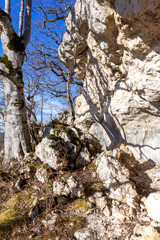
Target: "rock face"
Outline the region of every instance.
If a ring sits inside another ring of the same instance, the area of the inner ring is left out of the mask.
[[[58,180],[53,182],[53,193],[57,194],[58,195],[68,196],[70,195],[76,197],[81,197],[83,194],[83,190],[84,190],[82,185],[78,186],[78,184],[76,180],[71,176],[68,178],[66,178],[62,177],[62,178]]]
[[[118,200],[118,201],[127,203],[129,206],[134,207],[135,201],[137,197],[137,194],[134,185],[129,179],[129,172],[127,168],[119,163],[118,160],[112,157],[107,155],[107,152],[101,152],[103,153],[99,154],[95,162],[97,166],[97,170],[96,170],[103,184],[110,192],[110,197],[113,199]]]
[[[160,206],[160,193],[159,191],[157,192],[151,193],[148,197],[145,203],[148,214],[148,216],[152,218],[154,220],[158,222],[160,222],[160,210],[159,212]]]
[[[59,56],[64,65],[74,71],[77,77],[84,81],[84,100],[82,103],[82,96],[77,102],[76,112],[79,119],[84,120],[89,118],[97,123],[96,130],[99,127],[108,138],[106,142],[102,141],[104,145],[113,148],[118,147],[121,143],[125,143],[133,152],[136,158],[151,159],[160,163],[160,146],[159,142],[160,136],[160,127],[159,123],[160,111],[160,46],[159,40],[160,32],[160,0],[145,0],[139,1],[135,0],[131,1],[127,0],[77,0],[76,4],[66,20],[67,30],[62,43],[59,49]],[[88,125],[88,128],[92,127]]]

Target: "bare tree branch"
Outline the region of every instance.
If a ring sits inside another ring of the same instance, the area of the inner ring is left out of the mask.
[[[11,9],[10,0],[5,0],[5,12],[10,16]]]
[[[69,104],[71,111],[72,117],[71,122],[73,127],[74,125],[75,117],[75,113],[72,100],[71,98],[70,87],[70,83],[71,79],[69,69],[68,71],[68,75],[67,90],[67,96]]]
[[[35,122],[37,122],[37,118],[34,112],[26,105],[26,108],[29,113],[30,111],[30,114],[32,114],[35,120]]]
[[[26,0],[26,5],[25,16],[24,31],[24,35],[23,33],[24,39],[24,46],[26,47],[30,40],[31,30],[31,23],[32,7],[32,0]]]
[[[19,17],[19,29],[18,36],[21,37],[22,35],[23,27],[23,23],[24,9],[24,0],[21,0],[21,5]]]

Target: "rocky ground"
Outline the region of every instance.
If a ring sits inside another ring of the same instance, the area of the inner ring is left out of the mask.
[[[102,147],[94,137],[90,135],[84,135],[76,129],[72,127],[55,120],[46,128],[42,141],[36,147],[35,152],[31,153],[25,157],[23,161],[12,165],[11,169],[6,169],[1,166],[0,173],[0,239],[7,239],[11,240],[26,239],[46,239],[68,240],[66,239],[87,240],[152,240],[160,240],[160,166],[151,161],[136,161],[132,152],[123,144],[118,148],[112,151],[106,147]]]

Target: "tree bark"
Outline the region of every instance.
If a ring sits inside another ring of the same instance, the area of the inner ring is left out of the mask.
[[[5,136],[4,140],[5,152],[5,158],[4,162],[5,166],[9,165],[12,158],[18,159],[18,160],[25,156],[23,155],[31,150],[30,138],[27,121],[25,102],[24,98],[23,87],[20,88],[16,86],[8,79],[6,80],[8,81],[3,81],[4,88],[5,102],[6,109],[5,114],[4,120],[5,126]]]
[[[19,27],[18,36],[21,37],[22,35],[23,27],[23,23],[24,9],[24,0],[21,0],[21,5],[19,19]]]
[[[3,51],[3,57],[0,57],[0,80],[2,83],[4,88],[5,106],[4,118],[5,132],[4,144],[5,150],[5,154],[4,165],[7,166],[11,165],[12,161],[10,160],[13,158],[20,160],[25,154],[31,150],[31,147],[29,131],[27,121],[24,93],[23,89],[24,87],[22,71],[22,67],[24,59],[24,55],[25,49],[28,43],[30,38],[31,22],[31,12],[32,0],[26,0],[25,23],[25,31],[21,38],[15,33],[10,17],[10,0],[5,0],[5,12],[0,8],[0,32],[1,40]]]
[[[72,118],[71,119],[71,123],[73,127],[74,125],[75,117],[75,113],[73,104],[71,96],[70,89],[71,76],[69,71],[68,69],[68,74],[67,89],[67,97],[69,104],[71,112]]]

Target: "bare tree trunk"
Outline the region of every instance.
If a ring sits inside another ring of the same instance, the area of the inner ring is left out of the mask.
[[[43,107],[44,101],[43,94],[42,92],[41,105],[41,126],[43,126]]]
[[[31,20],[31,14],[32,0],[26,0],[26,4],[24,33],[21,38],[15,33],[10,17],[10,0],[5,0],[5,12],[0,8],[0,32],[1,40],[3,51],[3,57],[0,57],[0,79],[2,83],[4,88],[5,106],[4,118],[5,130],[5,138],[4,142],[5,146],[5,157],[4,162],[5,166],[9,166],[12,158],[21,159],[25,154],[31,150],[30,136],[27,122],[26,109],[23,88],[24,87],[22,71],[22,67],[24,59],[24,52],[30,38]]]
[[[67,89],[67,96],[69,104],[71,111],[72,118],[71,121],[72,126],[74,126],[75,117],[75,113],[72,100],[71,98],[70,89],[71,76],[69,72],[69,71],[68,69],[68,74]]]
[[[5,150],[5,158],[4,163],[6,166],[9,165],[10,161],[11,158],[20,159],[24,156],[24,154],[30,151],[31,149],[30,138],[28,128],[26,112],[24,96],[23,89],[22,87],[20,88],[16,86],[11,82],[9,80],[4,82],[4,87],[5,101],[6,109],[4,121],[5,125],[5,138],[4,142]]]

